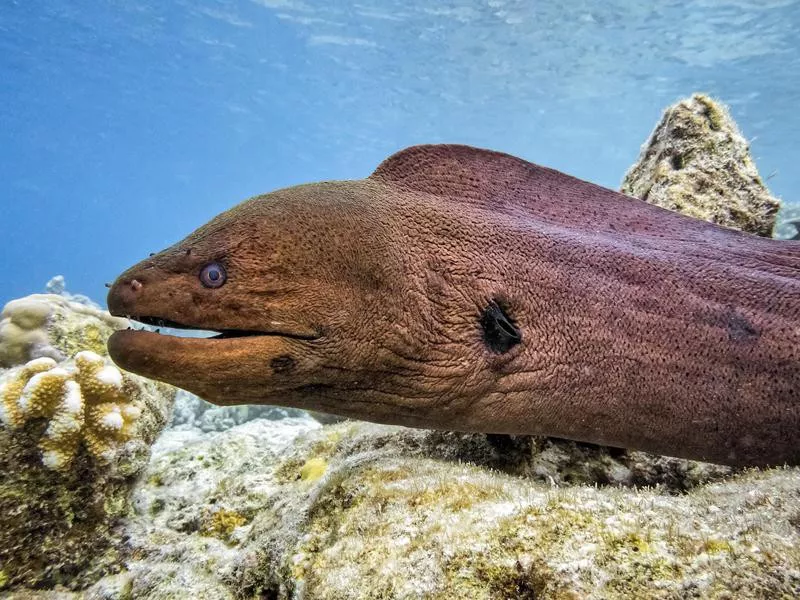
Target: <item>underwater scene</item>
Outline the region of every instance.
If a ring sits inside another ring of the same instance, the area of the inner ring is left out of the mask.
[[[0,301],[0,598],[41,600],[740,599],[800,598],[800,4],[800,0],[585,1],[481,0],[172,0],[8,0],[0,6],[0,212],[3,277]]]

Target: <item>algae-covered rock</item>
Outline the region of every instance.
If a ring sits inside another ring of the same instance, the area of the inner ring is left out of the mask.
[[[222,432],[187,438],[187,431],[169,430],[157,443],[153,459],[135,495],[135,510],[125,528],[131,550],[126,564],[132,597],[163,599],[187,595],[218,598],[303,598],[308,599],[437,598],[457,599],[554,598],[786,597],[800,590],[800,481],[797,468],[740,472],[711,483],[683,485],[646,487],[554,483],[547,474],[520,478],[486,467],[497,460],[490,443],[474,437],[353,422],[321,427],[308,418],[279,421],[255,420]],[[479,464],[462,460],[467,449],[483,448]]]
[[[59,584],[74,587],[82,587],[94,581],[105,571],[118,569],[121,563],[120,544],[122,533],[118,520],[128,512],[131,488],[148,460],[150,444],[169,419],[170,400],[174,392],[166,386],[130,376],[136,391],[135,404],[142,408],[135,437],[123,445],[111,464],[98,462],[83,445],[72,460],[68,470],[53,470],[42,462],[41,441],[48,427],[48,420],[35,420],[16,430],[0,426],[0,510],[4,516],[0,525],[0,569],[5,574],[7,586],[21,585],[37,587]]]
[[[683,496],[655,490],[586,486],[558,486],[504,475],[468,464],[405,453],[409,443],[407,430],[352,423],[311,433],[275,472],[284,482],[280,503],[254,519],[236,581],[249,593],[321,599],[376,598],[542,598],[677,597],[689,590],[701,598],[727,591],[745,597],[787,594],[800,589],[800,535],[795,524],[800,506],[800,478],[796,469],[745,473],[722,483],[698,487]],[[328,469],[314,481],[302,478],[302,469],[310,461],[324,460]],[[415,432],[410,439],[423,441]]]
[[[718,224],[766,237],[771,237],[780,203],[776,198],[772,197],[763,182],[750,155],[749,145],[723,105],[703,94],[696,94],[668,108],[643,148],[637,162],[626,174],[621,188],[622,192],[645,200],[650,203]]]
[[[273,474],[280,464],[280,457],[299,434],[320,428],[319,424],[307,417],[277,421],[262,419],[254,420],[224,431],[204,434],[198,430],[167,430],[154,446],[153,459],[133,498],[134,511],[125,529],[132,558],[126,565],[132,578],[132,598],[178,598],[189,597],[223,599],[241,597],[233,576],[242,557],[241,547],[257,515],[270,513],[274,504],[283,502],[282,484]]]
[[[57,362],[49,356],[60,356],[88,339],[90,348],[101,349],[115,322],[101,311],[58,300],[59,296],[38,296],[10,302],[3,314],[26,331],[41,334],[44,343],[27,349],[35,354],[48,347],[52,351],[21,366],[0,372],[0,515],[0,571],[3,587],[51,587],[57,584],[77,588],[91,584],[105,573],[120,569],[123,533],[118,524],[129,508],[129,499],[132,487],[149,460],[151,444],[170,419],[175,388],[121,372],[95,351],[81,350],[73,360]]]
[[[114,330],[126,328],[129,324],[127,320],[112,316],[107,312],[81,302],[75,302],[63,296],[54,294],[34,294],[7,303],[0,314],[0,368],[21,365],[35,358],[46,357],[61,361],[83,350],[89,350],[103,356],[107,355],[105,341]]]

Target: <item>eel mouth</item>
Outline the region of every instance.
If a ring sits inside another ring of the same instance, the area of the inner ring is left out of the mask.
[[[170,333],[161,334],[160,328],[207,334],[198,336],[172,335],[173,337],[198,337],[204,339],[224,339],[267,336],[277,336],[295,339],[312,341],[323,337],[319,331],[313,330],[306,332],[294,332],[277,329],[267,331],[246,329],[210,328],[180,322],[160,317],[131,315],[121,315],[128,319],[148,326],[157,328],[155,332],[163,335],[171,335]]]

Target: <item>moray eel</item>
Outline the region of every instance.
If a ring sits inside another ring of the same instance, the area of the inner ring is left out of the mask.
[[[377,422],[427,428],[507,434],[539,434],[733,465],[798,464],[800,455],[800,242],[768,240],[693,219],[505,154],[456,145],[430,145],[407,148],[387,159],[367,179],[306,184],[252,198],[219,215],[183,240],[124,272],[109,289],[110,312],[151,324],[220,332],[204,340],[130,329],[114,333],[107,344],[112,358],[123,369],[179,386],[219,405],[250,403],[292,406]]]

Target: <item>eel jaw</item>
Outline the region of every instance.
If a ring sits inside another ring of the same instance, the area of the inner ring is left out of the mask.
[[[114,362],[121,368],[145,377],[168,383],[187,390],[209,401],[219,404],[238,404],[257,401],[282,387],[269,368],[271,360],[282,357],[297,357],[302,354],[300,345],[308,344],[306,340],[275,334],[248,335],[227,337],[193,338],[172,336],[144,330],[127,329],[113,333],[107,343],[109,354]]]

